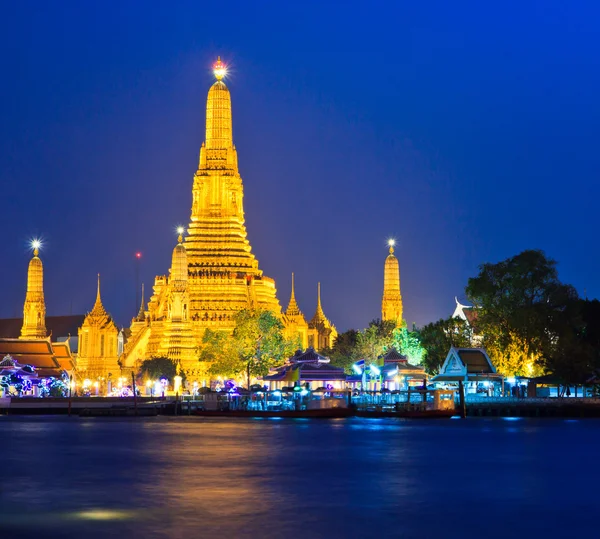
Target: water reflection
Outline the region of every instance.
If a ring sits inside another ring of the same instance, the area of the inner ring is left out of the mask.
[[[472,535],[473,529],[485,530],[486,537],[504,537],[511,524],[526,534],[538,535],[569,524],[570,534],[590,532],[593,528],[594,487],[588,472],[595,467],[595,446],[600,440],[600,423],[526,420],[404,421],[382,419],[320,420],[217,420],[193,418],[147,418],[136,420],[42,418],[5,418],[0,424],[0,462],[4,463],[0,494],[0,537],[36,537],[42,529],[45,537],[69,537],[81,535],[91,538],[127,534],[133,537],[200,537],[218,534],[233,537],[369,537],[375,535],[416,537]],[[568,488],[558,486],[559,478],[569,477]],[[528,519],[518,517],[526,506]],[[490,529],[492,520],[504,524]]]

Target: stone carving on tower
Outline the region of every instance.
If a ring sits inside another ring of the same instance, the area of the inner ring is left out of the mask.
[[[97,295],[92,310],[87,314],[82,325],[78,331],[78,342],[77,371],[80,379],[86,378],[95,381],[101,381],[101,386],[110,381],[115,382],[120,375],[120,366],[118,362],[118,337],[119,331],[111,316],[106,311],[101,301],[100,288],[100,278],[98,274]]]
[[[237,152],[232,139],[231,94],[222,79],[227,72],[220,58],[214,66],[215,81],[208,93],[206,111],[206,138],[200,149],[199,165],[193,179],[191,216],[186,235],[175,249],[170,276],[156,276],[144,320],[134,319],[131,326],[131,334],[124,348],[124,366],[134,368],[141,360],[155,356],[165,356],[178,361],[190,380],[198,375],[197,349],[207,328],[232,332],[234,326],[233,317],[239,310],[253,308],[269,310],[281,317],[281,308],[277,298],[274,280],[265,276],[252,252],[245,227],[242,180],[238,170]],[[185,261],[187,275],[183,267]]]
[[[39,256],[40,241],[34,240],[31,244],[33,248],[33,256],[29,263],[27,281],[26,296],[23,311],[23,323],[20,336],[21,339],[44,339],[48,336],[45,324],[46,309],[45,304],[43,286],[43,266]]]
[[[398,327],[402,325],[403,321],[403,309],[400,285],[400,276],[398,259],[394,255],[394,240],[389,240],[389,254],[386,259],[384,270],[384,285],[382,301],[382,321],[393,321]]]

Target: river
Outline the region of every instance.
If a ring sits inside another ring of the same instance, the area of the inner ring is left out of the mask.
[[[0,416],[0,538],[171,538],[225,537],[230,538],[362,538],[375,537],[430,538],[469,537],[504,538],[549,535],[596,537],[600,534],[597,515],[600,420],[513,419],[419,420],[370,419],[314,420],[159,418],[128,419]]]

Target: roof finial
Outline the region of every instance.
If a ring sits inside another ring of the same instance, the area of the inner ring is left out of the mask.
[[[294,276],[294,272],[292,272],[292,276],[291,291],[291,299],[295,299],[295,291]]]
[[[394,249],[395,241],[394,239],[389,239],[388,241],[389,249],[389,253],[390,255],[394,253]]]
[[[319,281],[318,284],[318,301],[317,308],[320,309],[321,307],[321,286]]]
[[[144,298],[144,283],[142,283],[141,288],[141,303],[137,318],[138,321],[142,321],[145,319]]]
[[[33,239],[31,242],[31,246],[33,249],[33,256],[37,257],[39,254],[39,249],[41,246],[41,241],[38,239]]]
[[[99,303],[101,302],[100,291],[100,273],[98,273],[97,276],[97,295],[96,302]]]
[[[184,232],[184,228],[183,226],[179,226],[178,228],[177,226],[178,239],[178,243],[182,244],[183,238],[182,236]]]
[[[213,66],[213,72],[217,80],[222,80],[227,73],[227,70],[225,65],[221,60],[219,55],[217,61]]]

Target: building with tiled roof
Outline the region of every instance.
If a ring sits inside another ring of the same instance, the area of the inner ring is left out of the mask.
[[[78,377],[102,382],[110,377],[117,379],[120,375],[120,366],[118,362],[118,337],[119,331],[111,316],[105,309],[102,303],[100,291],[100,278],[98,275],[97,295],[93,308],[86,316],[78,331],[79,339],[79,351],[77,359]]]
[[[68,346],[65,350],[65,345],[59,343],[56,352],[52,343],[46,339],[0,339],[0,358],[5,358],[8,356],[16,361],[21,365],[30,365],[35,368],[39,377],[52,377],[59,378],[72,372],[73,361],[69,354]]]
[[[451,347],[438,375],[432,378],[432,382],[475,382],[473,383],[489,381],[487,382],[501,381],[502,377],[496,370],[486,351],[482,348],[459,348]]]
[[[336,328],[323,312],[321,301],[321,287],[319,282],[318,285],[317,305],[315,313],[312,318],[308,323],[308,346],[318,350],[328,349],[332,348],[338,334]]]
[[[262,379],[269,384],[271,390],[278,389],[285,387],[303,386],[308,383],[313,390],[321,387],[339,389],[343,389],[345,385],[346,375],[344,369],[330,365],[330,359],[317,353],[311,346],[304,351],[298,350],[295,355],[288,359],[285,364],[273,370],[273,372]]]

